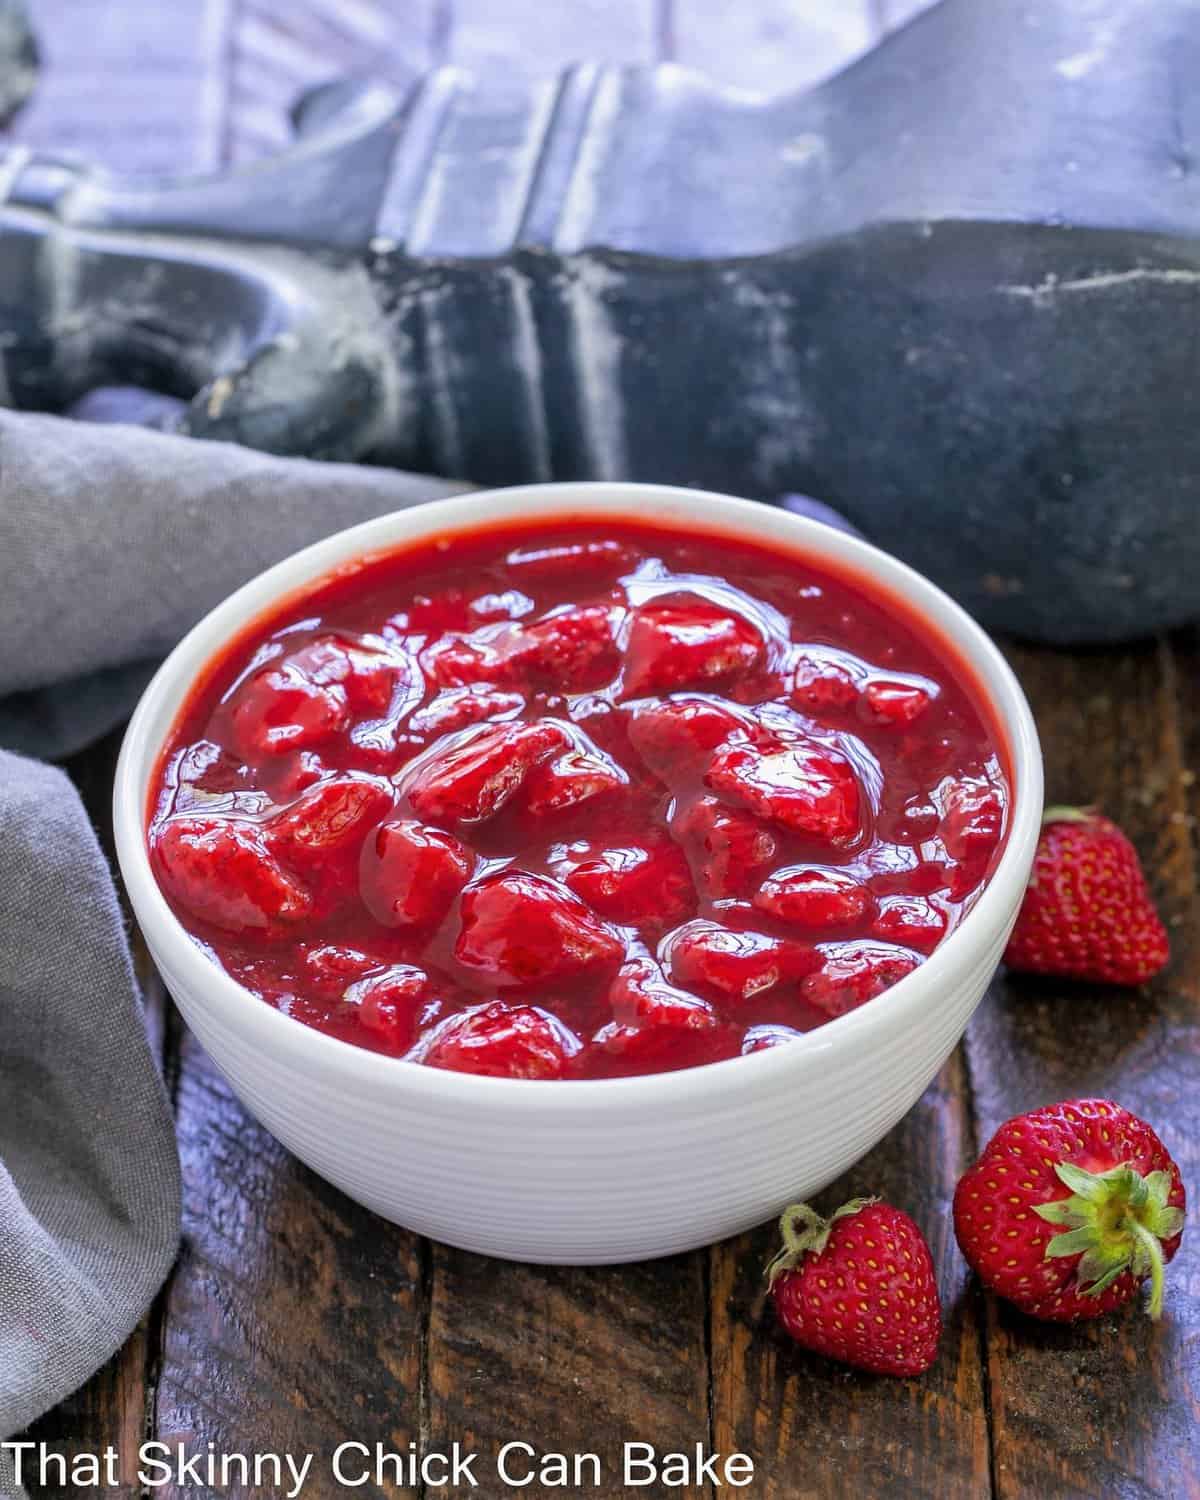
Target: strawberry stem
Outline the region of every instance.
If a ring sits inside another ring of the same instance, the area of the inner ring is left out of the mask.
[[[826,1219],[807,1203],[796,1203],[785,1208],[778,1222],[783,1246],[767,1266],[766,1274],[769,1289],[781,1275],[799,1265],[806,1254],[820,1255],[826,1247],[833,1224],[839,1219],[856,1213],[868,1205],[879,1201],[875,1196],[849,1200]]]
[[[1098,1296],[1127,1271],[1138,1283],[1150,1278],[1147,1312],[1153,1321],[1162,1315],[1165,1264],[1162,1244],[1183,1231],[1183,1212],[1168,1201],[1174,1183],[1171,1173],[1159,1170],[1144,1176],[1131,1166],[1122,1164],[1096,1174],[1071,1163],[1061,1161],[1054,1170],[1071,1195],[1038,1206],[1034,1211],[1047,1222],[1064,1229],[1047,1242],[1044,1253],[1046,1259],[1077,1257],[1076,1284],[1083,1295]]]
[[[810,1250],[819,1253],[828,1239],[830,1223],[817,1213],[810,1205],[799,1203],[787,1207],[781,1216],[779,1227],[785,1250],[790,1255],[798,1257]]]
[[[1055,823],[1082,823],[1090,821],[1096,814],[1098,810],[1094,807],[1078,807],[1066,805],[1052,805],[1044,809],[1042,820],[1042,827]]]
[[[1149,1263],[1150,1277],[1150,1289],[1146,1304],[1146,1310],[1151,1321],[1157,1322],[1161,1318],[1165,1284],[1165,1266],[1160,1239],[1130,1214],[1126,1219],[1126,1225],[1137,1241],[1143,1255]]]

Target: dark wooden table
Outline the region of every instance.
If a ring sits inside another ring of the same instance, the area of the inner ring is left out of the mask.
[[[773,1240],[770,1226],[708,1250],[656,1263],[599,1270],[515,1266],[436,1246],[370,1216],[295,1162],[247,1117],[178,1019],[141,954],[150,1023],[174,1101],[186,1186],[183,1256],[162,1295],[122,1354],[31,1434],[67,1451],[123,1450],[123,1495],[136,1495],[135,1451],[147,1436],[225,1452],[330,1452],[341,1442],[494,1451],[509,1438],[603,1456],[607,1481],[585,1493],[618,1496],[622,1442],[746,1451],[756,1462],[752,1497],[1132,1497],[1200,1495],[1200,1235],[1184,1241],[1159,1328],[1128,1315],[1078,1329],[1041,1327],[1004,1310],[968,1277],[949,1228],[954,1182],[980,1142],[1016,1110],[1093,1091],[1112,1095],[1156,1123],[1195,1193],[1200,1187],[1200,947],[1197,943],[1197,848],[1200,642],[1192,632],[1126,649],[1073,654],[1013,646],[1009,652],[1039,717],[1052,800],[1098,801],[1136,838],[1173,937],[1172,970],[1143,994],[998,978],[943,1075],[886,1141],[824,1197],[829,1206],[858,1191],[878,1191],[914,1213],[934,1247],[947,1322],[939,1364],[925,1379],[905,1383],[860,1377],[793,1350],[763,1316],[760,1272]],[[438,57],[489,58],[523,38],[519,65],[552,65],[578,49],[631,57],[669,54],[777,84],[786,71],[773,35],[799,45],[825,31],[849,54],[878,30],[883,9],[765,0],[737,8],[680,0],[629,7],[616,27],[602,0],[533,7],[541,41],[497,0],[406,0],[403,26],[373,0],[249,0],[139,7],[133,0],[46,0],[40,12],[52,68],[45,96],[17,129],[40,144],[72,144],[121,167],[208,166],[269,147],[282,133],[282,105],[299,83],[372,64],[398,78]],[[116,739],[71,765],[103,832]],[[322,1475],[304,1493],[319,1500],[340,1491]],[[415,1494],[389,1485],[345,1493]],[[506,1494],[482,1473],[481,1495]],[[211,1493],[166,1487],[157,1496]]]

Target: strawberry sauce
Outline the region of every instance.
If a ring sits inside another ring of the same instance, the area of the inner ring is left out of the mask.
[[[898,609],[808,560],[725,537],[596,519],[482,529],[346,567],[258,620],[212,663],[180,715],[156,774],[148,838],[155,875],[179,920],[212,959],[265,1002],[317,1029],[360,1046],[442,1068],[527,1079],[593,1078],[683,1068],[777,1045],[865,1003],[921,964],[972,905],[997,858],[1008,819],[1009,787],[977,693],[951,651]]]

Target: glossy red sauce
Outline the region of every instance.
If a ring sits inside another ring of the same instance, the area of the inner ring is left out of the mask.
[[[155,875],[178,918],[211,958],[268,1004],[334,1037],[428,1065],[503,1076],[580,1079],[682,1068],[781,1043],[869,1000],[924,961],[975,900],[997,857],[1007,822],[1008,782],[976,692],[950,650],[888,603],[813,563],[720,536],[595,520],[493,528],[403,550],[338,573],[260,619],[214,662],[184,708],[159,764],[148,836]]]

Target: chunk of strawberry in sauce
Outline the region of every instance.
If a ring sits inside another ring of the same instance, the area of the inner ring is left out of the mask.
[[[263,828],[268,845],[291,862],[305,864],[318,864],[333,855],[355,852],[362,843],[371,827],[385,817],[393,805],[394,793],[389,782],[363,777],[327,779],[305,791],[297,800],[274,816]]]
[[[537,1007],[494,1001],[452,1019],[438,1035],[422,1059],[429,1066],[486,1076],[529,1079],[559,1079],[569,1071],[571,1061],[581,1048],[580,1040],[557,1017]]]
[[[751,931],[733,931],[714,922],[699,920],[690,922],[669,937],[666,944],[672,977],[678,984],[708,986],[741,1003],[786,983],[802,979],[820,967],[820,956],[804,945]]]
[[[740,896],[752,886],[760,872],[770,865],[777,853],[777,840],[772,830],[748,812],[728,807],[712,796],[703,796],[676,816],[671,830],[691,855],[699,888],[713,900]]]
[[[630,784],[628,774],[610,757],[596,750],[573,748],[535,767],[525,779],[524,808],[535,819],[569,812],[585,804],[592,805],[600,798],[613,798],[628,790]]]
[[[948,923],[946,914],[925,897],[917,895],[890,895],[880,899],[879,908],[872,927],[875,936],[928,954],[936,948],[946,932]]]
[[[355,1005],[360,1023],[378,1039],[384,1050],[394,1055],[402,1054],[412,1047],[422,1032],[438,1020],[442,1007],[427,972],[417,966],[400,963],[363,979],[349,988],[346,993],[347,1002]]]
[[[944,790],[942,799],[943,813],[940,828],[941,838],[948,854],[959,861],[986,859],[999,841],[1003,826],[1003,805],[998,791],[987,779],[968,777],[953,782]]]
[[[468,630],[473,622],[470,611],[470,598],[462,588],[453,586],[431,593],[419,592],[413,596],[406,609],[392,619],[391,627],[400,631],[425,635],[429,637]]]
[[[701,696],[681,697],[641,704],[630,716],[628,728],[629,740],[647,767],[668,785],[697,774],[706,766],[713,750],[741,728],[743,722],[725,705]]]
[[[412,686],[416,673],[415,664],[397,648],[380,641],[355,640],[329,635],[316,638],[289,655],[288,661],[311,682],[320,686],[341,686],[351,709],[359,716],[385,717],[389,712],[398,686],[404,681]]]
[[[159,876],[168,893],[191,914],[228,932],[273,935],[311,916],[314,900],[307,888],[287,872],[267,846],[261,828],[249,821],[178,816],[159,826],[151,841]]]
[[[449,688],[476,685],[498,685],[507,682],[511,674],[508,654],[492,641],[458,637],[448,637],[434,642],[421,653],[420,660],[422,669],[428,678],[440,687]]]
[[[903,845],[919,844],[937,833],[941,814],[927,796],[918,794],[907,799],[899,809],[880,818],[876,833]]]
[[[238,688],[233,701],[231,725],[235,747],[244,760],[252,763],[266,756],[276,756],[303,749],[322,746],[343,733],[350,724],[351,714],[344,688],[337,684],[323,685],[310,681],[295,664],[285,662],[257,672]]]
[[[635,957],[623,965],[611,987],[609,997],[614,1019],[599,1030],[591,1043],[608,1061],[613,1071],[623,1072],[694,1064],[736,1054],[738,1033],[724,1023],[709,1001],[671,985],[657,962],[647,957]]]
[[[706,785],[721,796],[790,831],[831,842],[851,839],[860,827],[860,797],[858,783],[850,764],[839,753],[813,741],[779,741],[763,746],[729,742],[716,750],[704,778]]]
[[[791,697],[796,706],[819,716],[825,713],[850,710],[857,704],[866,669],[864,664],[837,651],[816,646],[804,646],[797,656]]]
[[[314,751],[297,751],[279,759],[271,768],[271,774],[266,777],[273,799],[281,803],[291,801],[323,779],[327,772],[319,756]]]
[[[303,945],[299,952],[299,976],[313,992],[327,999],[339,999],[353,983],[379,970],[382,962],[378,956],[344,944],[328,943],[315,945]]]
[[[509,871],[489,877],[464,892],[462,900],[462,925],[454,952],[457,962],[500,986],[522,985],[556,979],[617,965],[625,953],[619,940],[580,899],[554,879],[521,871]]]
[[[565,884],[599,914],[610,921],[625,925],[649,924],[661,928],[672,927],[695,912],[696,897],[687,860],[678,846],[660,837],[647,838],[645,842],[601,848],[596,856],[575,864],[565,876]]]
[[[766,879],[752,898],[754,906],[783,922],[813,930],[852,925],[863,920],[874,908],[874,900],[870,891],[851,875],[842,870],[807,866],[796,866],[779,870]]]
[[[529,685],[572,693],[598,689],[614,678],[621,664],[615,639],[613,610],[608,606],[568,606],[532,623],[512,623],[499,630],[492,629],[457,638],[453,637],[430,644],[420,658],[426,671],[439,685],[500,684]]]
[[[633,1032],[654,1033],[664,1040],[677,1033],[711,1032],[720,1025],[720,1017],[708,1000],[674,986],[667,978],[658,962],[646,956],[630,958],[621,968],[610,987],[609,1001],[615,1019],[596,1036],[605,1045],[623,1050],[625,1039],[619,1034]]]
[[[519,626],[519,637],[514,643],[514,657],[524,675],[539,686],[552,685],[558,690],[572,693],[598,689],[613,679],[621,664],[614,634],[613,612],[607,605],[561,608],[538,622]]]
[[[430,930],[438,926],[471,876],[475,866],[475,855],[452,834],[410,819],[381,824],[363,855],[360,867],[360,890],[364,904],[375,920],[388,927],[406,927]]]
[[[802,981],[801,994],[807,1002],[831,1017],[840,1016],[876,997],[918,967],[922,960],[918,955],[887,943],[867,940],[857,940],[821,945],[822,968]]]
[[[426,821],[474,824],[494,816],[520,788],[531,769],[567,744],[566,734],[558,725],[546,721],[505,723],[485,729],[423,761],[401,782],[417,814]]]
[[[697,595],[683,592],[655,599],[634,611],[628,637],[624,683],[625,696],[634,697],[722,683],[735,675],[755,670],[765,658],[765,642],[759,629],[743,616]]]
[[[863,692],[863,704],[868,718],[876,723],[904,728],[912,724],[926,712],[933,701],[936,691],[933,683],[926,686],[898,680],[874,679],[868,683]]]
[[[411,733],[432,739],[444,734],[453,733],[485,720],[497,721],[511,718],[520,712],[526,702],[521,694],[474,686],[443,692],[411,716],[407,723]]]

